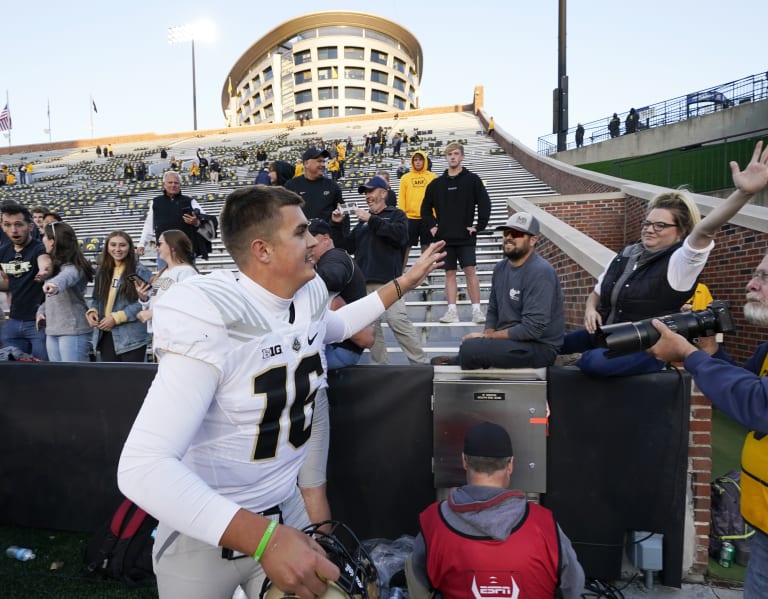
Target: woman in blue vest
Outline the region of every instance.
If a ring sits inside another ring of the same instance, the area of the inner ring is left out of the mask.
[[[640,227],[640,240],[620,251],[598,279],[596,286],[587,299],[584,317],[584,329],[566,335],[561,354],[583,352],[576,365],[587,374],[594,376],[622,376],[662,370],[666,364],[643,351],[608,359],[605,349],[596,349],[595,336],[601,326],[615,323],[636,321],[679,312],[693,292],[714,244],[714,237],[722,225],[726,223],[757,193],[765,187],[764,168],[759,159],[762,142],[758,142],[750,162],[742,172],[736,162],[730,162],[735,191],[703,219],[689,195],[682,191],[665,192],[655,197],[650,203],[648,212]]]

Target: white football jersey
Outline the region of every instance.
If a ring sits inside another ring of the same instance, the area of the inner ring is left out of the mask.
[[[284,501],[293,491],[311,430],[315,394],[323,378],[322,354],[328,296],[324,283],[317,277],[299,289],[288,309],[275,309],[276,302],[291,303],[273,296],[262,302],[257,294],[271,295],[242,275],[222,270],[203,277],[196,277],[172,286],[154,306],[155,349],[159,353],[172,352],[210,363],[220,372],[219,384],[202,423],[183,457],[183,463],[219,494],[252,511],[261,511]],[[168,414],[168,423],[172,429],[174,420],[184,415]]]

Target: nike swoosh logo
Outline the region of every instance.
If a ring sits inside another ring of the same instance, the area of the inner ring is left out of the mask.
[[[313,345],[312,344],[316,338],[318,334],[317,332],[314,336],[310,337],[308,337],[308,344],[311,345]]]

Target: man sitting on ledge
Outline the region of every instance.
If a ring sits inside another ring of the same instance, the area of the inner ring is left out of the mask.
[[[564,319],[563,296],[556,270],[534,250],[540,235],[540,223],[530,213],[518,212],[495,230],[503,230],[503,252],[505,257],[494,267],[485,329],[482,333],[472,332],[464,337],[457,356],[437,356],[430,361],[434,365],[461,365],[462,369],[513,368],[538,368],[553,365],[564,335]]]

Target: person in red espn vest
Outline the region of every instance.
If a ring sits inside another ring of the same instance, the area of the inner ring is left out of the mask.
[[[584,573],[569,540],[547,509],[527,501],[522,491],[508,489],[513,468],[513,455],[510,437],[505,429],[495,423],[483,422],[470,428],[466,433],[462,461],[467,474],[467,485],[451,490],[448,500],[431,505],[420,514],[421,532],[415,540],[413,552],[406,564],[409,594],[412,599],[419,599],[436,590],[445,599],[496,597],[536,599],[559,597],[566,599],[578,599],[584,588]]]

